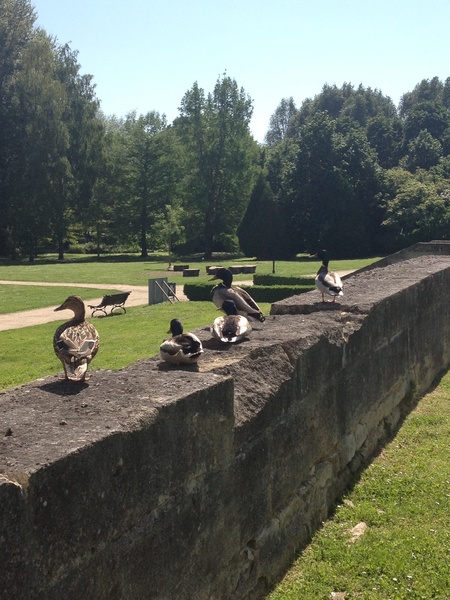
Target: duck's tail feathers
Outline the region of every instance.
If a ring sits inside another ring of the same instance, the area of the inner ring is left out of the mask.
[[[332,295],[342,296],[344,295],[341,287],[335,286],[328,288],[330,289],[330,293],[334,294]]]
[[[261,323],[265,321],[265,317],[260,311],[259,313],[255,312],[253,313],[248,313],[248,317],[250,317],[257,320],[261,322]]]
[[[87,361],[74,361],[73,363],[71,362],[68,366],[68,370],[70,374],[70,378],[74,380],[81,380],[85,377],[87,370],[88,366]]]
[[[236,328],[230,329],[224,328],[222,332],[222,335],[219,336],[220,341],[224,342],[225,343],[232,343],[236,342],[238,338],[237,335]]]

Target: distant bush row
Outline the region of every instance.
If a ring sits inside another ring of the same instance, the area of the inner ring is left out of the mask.
[[[306,278],[301,280],[301,285],[298,284],[299,279],[278,277],[281,280],[290,280],[291,284],[288,283],[284,284],[260,285],[246,286],[242,285],[241,287],[250,293],[253,299],[257,302],[273,303],[289,297],[310,291],[314,289],[314,279]],[[192,301],[210,301],[211,284],[190,283],[184,285],[184,294]],[[270,276],[257,276],[264,280],[269,279],[271,283],[274,278]]]
[[[314,287],[314,277],[306,277],[284,276],[279,276],[272,274],[255,274],[253,277],[253,281],[255,285],[262,286],[285,286],[294,287],[302,286]]]

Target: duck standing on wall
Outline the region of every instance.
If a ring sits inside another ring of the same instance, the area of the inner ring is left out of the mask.
[[[257,304],[253,299],[248,292],[241,288],[236,286],[232,287],[233,276],[230,270],[225,268],[219,268],[214,276],[210,281],[218,279],[223,282],[213,287],[211,291],[211,299],[218,309],[222,309],[223,303],[227,300],[232,300],[235,304],[238,314],[256,319],[261,322],[265,322],[265,317]]]
[[[89,364],[98,352],[99,344],[99,336],[95,327],[90,323],[85,320],[85,306],[83,300],[78,296],[70,296],[54,311],[68,310],[72,310],[74,314],[73,318],[58,327],[55,332],[53,339],[53,345],[55,353],[63,365],[65,375],[64,380],[70,381],[84,382],[86,378],[87,370]]]
[[[325,294],[333,297],[332,302],[335,302],[337,296],[343,296],[343,285],[340,277],[337,273],[328,270],[329,259],[328,258],[328,252],[325,250],[320,250],[315,256],[322,260],[322,264],[315,278],[315,285],[322,295],[322,302],[325,302]]]
[[[170,329],[168,333],[172,333],[172,338],[164,341],[160,347],[160,357],[166,362],[177,365],[186,364],[193,364],[197,362],[200,356],[204,351],[200,340],[194,333],[183,333],[183,327],[179,319],[172,319],[170,323]]]
[[[242,315],[238,315],[236,306],[233,300],[228,299],[223,302],[222,308],[226,314],[215,319],[211,328],[211,333],[214,338],[224,343],[234,343],[242,341],[245,337],[249,335],[252,330],[251,325],[246,317]]]

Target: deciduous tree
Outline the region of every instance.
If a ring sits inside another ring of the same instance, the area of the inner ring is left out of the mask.
[[[415,176],[411,176],[400,178],[395,173],[396,182],[392,196],[387,200],[385,218],[382,225],[385,238],[385,246],[388,251],[394,251],[420,241],[429,241],[433,239],[447,239],[450,225],[450,185],[448,180],[434,180],[423,171],[418,171]]]
[[[22,121],[17,109],[16,87],[17,77],[23,67],[21,61],[23,53],[34,34],[33,26],[36,19],[35,12],[29,0],[0,0],[0,212],[2,216],[0,220],[0,250],[2,254],[10,253],[15,254],[15,247],[13,239],[17,235],[17,230],[13,231],[12,226],[12,220],[15,214],[12,204],[15,193],[14,165],[17,160],[17,153],[21,145],[22,129]]]
[[[270,119],[268,130],[265,137],[265,142],[268,146],[272,146],[280,142],[285,139],[288,133],[291,120],[296,115],[297,111],[294,100],[291,96],[290,98],[283,98]]]
[[[38,243],[46,237],[50,238],[52,234],[51,224],[55,225],[60,206],[66,204],[66,198],[72,195],[72,178],[70,166],[67,159],[67,152],[69,145],[69,133],[64,120],[67,98],[66,90],[57,76],[57,61],[53,42],[42,30],[38,30],[23,51],[21,59],[21,68],[16,77],[13,106],[16,116],[16,129],[14,153],[9,163],[8,170],[11,183],[9,196],[10,218],[13,246],[24,249],[32,261],[37,251]]]
[[[188,236],[198,241],[198,245],[202,247],[206,258],[210,258],[215,247],[226,238],[236,236],[236,228],[243,215],[249,196],[253,178],[253,166],[258,158],[258,148],[249,131],[249,125],[252,112],[252,101],[242,88],[238,87],[236,81],[225,75],[218,79],[212,93],[206,95],[196,82],[182,100],[177,127],[187,151],[188,171],[188,184],[186,190],[186,207],[190,217]]]
[[[408,145],[408,154],[401,160],[401,165],[413,172],[419,168],[427,170],[436,165],[437,165],[443,154],[443,150],[442,145],[438,139],[434,138],[428,130],[421,130],[416,138],[411,140]]]

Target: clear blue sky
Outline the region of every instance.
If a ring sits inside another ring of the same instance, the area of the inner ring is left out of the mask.
[[[207,92],[212,92],[217,78],[225,72],[253,99],[252,133],[258,141],[263,141],[271,116],[283,98],[292,96],[298,108],[305,99],[319,94],[324,84],[341,86],[344,82],[380,90],[397,104],[402,94],[411,90],[419,81],[437,76],[443,81],[450,75],[450,0],[260,0],[157,0],[33,0],[39,26],[77,52],[82,74],[92,74],[103,113],[120,117],[135,109],[140,114],[153,110],[166,114],[169,122],[178,116],[178,108],[185,93],[196,82]]]

